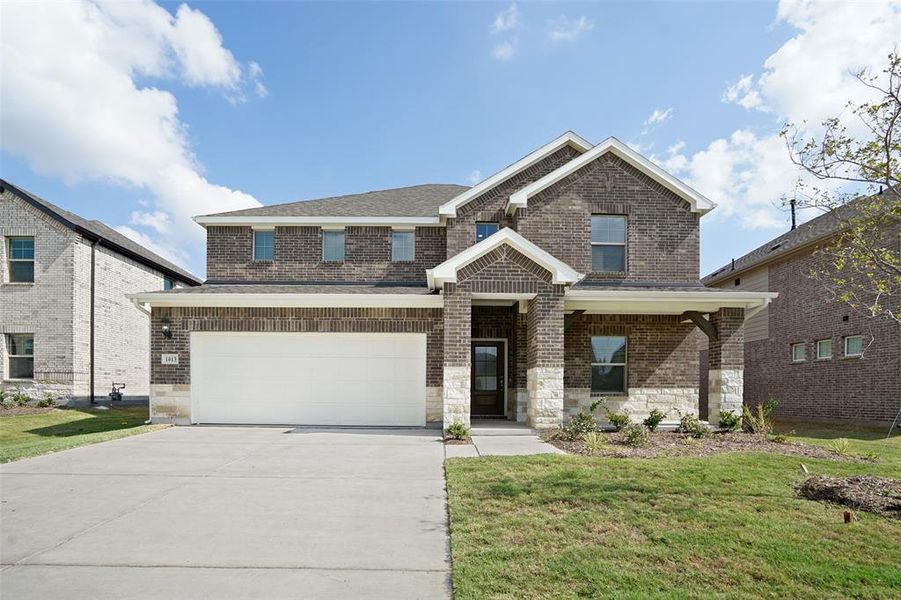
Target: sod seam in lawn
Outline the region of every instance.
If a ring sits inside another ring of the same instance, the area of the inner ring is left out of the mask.
[[[147,406],[114,407],[110,410],[84,409],[58,409],[43,413],[27,415],[0,415],[0,463],[4,463],[85,445],[134,435],[165,427],[165,425],[145,425],[148,415]]]
[[[792,456],[755,453],[723,454],[704,458],[604,459],[573,456],[497,457],[449,460],[447,468],[455,592],[458,598],[696,597],[723,595],[733,597],[847,597],[890,598],[901,594],[901,521],[860,513],[852,524],[843,524],[843,508],[797,498],[794,487],[803,479],[800,462],[812,472],[838,475],[867,474],[901,477],[901,437],[887,441],[852,438],[851,451],[860,454],[871,451],[881,455],[877,463],[812,460]],[[802,432],[806,439],[828,443],[828,436],[815,432]]]

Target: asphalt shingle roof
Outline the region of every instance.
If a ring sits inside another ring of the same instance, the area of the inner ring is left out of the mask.
[[[454,184],[425,184],[420,185],[355,194],[264,206],[221,213],[205,216],[235,216],[296,217],[315,216],[338,217],[437,217],[439,206],[470,188]]]
[[[108,246],[115,250],[132,255],[130,258],[163,272],[189,285],[199,285],[202,281],[192,274],[97,220],[89,220],[81,217],[10,183],[0,178],[0,186],[11,192],[68,227],[72,228],[79,232],[106,241]]]

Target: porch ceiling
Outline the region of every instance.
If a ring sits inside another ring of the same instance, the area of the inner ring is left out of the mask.
[[[581,310],[588,314],[682,314],[688,311],[696,311],[702,313],[711,313],[723,308],[745,308],[746,319],[768,305],[779,294],[772,292],[736,292],[703,288],[695,291],[653,290],[566,290],[564,309],[570,311]]]

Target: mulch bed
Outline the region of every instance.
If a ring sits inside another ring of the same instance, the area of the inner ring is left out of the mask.
[[[860,511],[866,511],[890,518],[901,519],[901,480],[871,476],[838,477],[819,475],[808,478],[798,489],[798,495],[811,500],[829,502],[841,505]]]
[[[463,440],[451,437],[445,437],[443,441],[448,445],[468,445],[472,444],[471,439]]]
[[[675,432],[652,432],[647,446],[635,447],[624,444],[622,432],[607,432],[602,434],[606,446],[594,456],[621,458],[652,458],[674,456],[689,456],[700,457],[729,452],[765,452],[798,455],[804,457],[854,461],[861,460],[853,457],[841,456],[822,447],[790,442],[781,443],[770,440],[766,436],[735,432],[713,432],[700,440]],[[569,441],[551,438],[548,442],[570,454],[592,455],[583,441]]]

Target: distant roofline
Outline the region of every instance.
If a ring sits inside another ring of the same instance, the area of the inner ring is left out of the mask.
[[[192,286],[202,285],[202,280],[187,271],[179,272],[157,261],[141,255],[123,246],[106,236],[99,234],[73,222],[47,205],[52,203],[36,200],[34,195],[11,183],[4,179],[0,178],[0,192],[8,190],[31,206],[84,237],[97,242],[106,247],[141,264],[151,267],[172,278]],[[149,253],[158,256],[150,250],[137,242],[133,242],[143,248]]]

